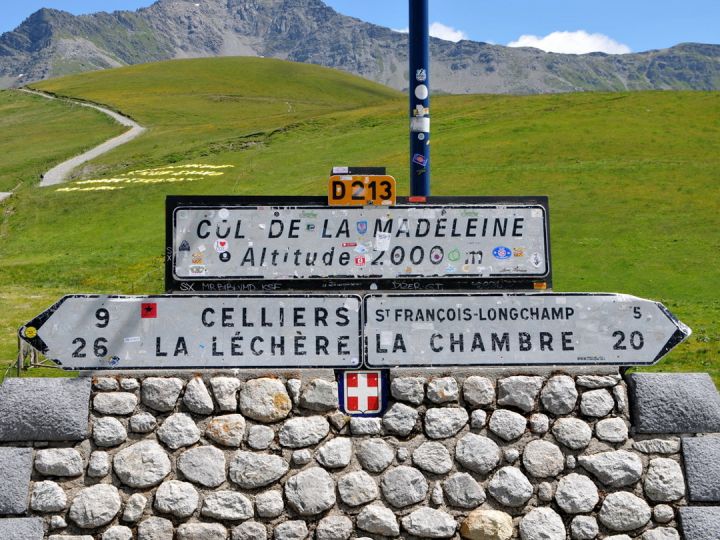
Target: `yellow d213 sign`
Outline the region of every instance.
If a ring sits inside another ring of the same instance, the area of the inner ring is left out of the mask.
[[[339,206],[392,205],[396,204],[397,192],[396,180],[392,176],[380,175],[339,175],[330,177],[328,188],[328,204],[332,206]]]

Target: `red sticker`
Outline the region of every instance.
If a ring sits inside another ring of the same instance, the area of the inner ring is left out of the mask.
[[[141,319],[152,319],[157,318],[157,303],[142,303],[141,308]]]

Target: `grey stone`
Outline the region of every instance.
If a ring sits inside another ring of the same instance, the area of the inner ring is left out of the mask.
[[[0,515],[23,514],[28,509],[28,495],[33,464],[33,453],[31,448],[0,448]]]
[[[550,482],[545,481],[538,484],[537,495],[539,500],[543,502],[551,502],[555,494],[555,489],[554,485]]]
[[[184,413],[175,413],[165,419],[161,426],[157,431],[158,438],[170,448],[176,450],[182,447],[192,445],[199,441],[201,433],[199,429],[190,416]]]
[[[494,474],[488,486],[488,490],[495,500],[506,506],[515,507],[523,506],[533,495],[533,486],[519,469],[515,467],[508,466],[501,469]]]
[[[681,446],[680,438],[671,438],[669,439],[650,439],[633,442],[633,448],[638,451],[647,454],[664,454],[662,455],[674,454],[680,452]]]
[[[293,404],[297,406],[299,403],[301,393],[302,381],[299,379],[289,379],[287,382],[287,388],[288,392]]]
[[[414,405],[419,405],[423,403],[424,397],[424,391],[425,379],[420,377],[404,377],[400,378],[394,378],[391,383],[391,393],[392,397],[400,401],[408,402]]]
[[[233,521],[246,520],[252,518],[254,514],[253,505],[251,501],[241,493],[233,491],[217,491],[208,494],[204,499],[201,511],[202,516],[218,520]]]
[[[682,471],[680,465],[676,461],[666,458],[655,458],[650,461],[644,481],[644,491],[647,498],[656,502],[669,502],[679,500],[685,495],[685,483]]]
[[[304,521],[296,520],[284,522],[276,526],[274,532],[274,540],[304,540],[308,534],[308,530]]]
[[[314,516],[323,512],[334,506],[336,501],[335,492],[335,484],[332,477],[324,469],[316,467],[301,471],[287,480],[284,487],[287,501],[292,510],[302,516]]]
[[[461,508],[471,509],[479,506],[487,500],[485,493],[481,485],[468,473],[456,473],[446,480],[443,484],[444,493],[450,505]]]
[[[445,512],[427,507],[423,507],[414,511],[402,519],[402,526],[410,534],[423,538],[449,538],[453,537],[457,528],[457,524],[454,518]]]
[[[506,461],[511,464],[516,462],[520,456],[520,452],[517,448],[513,447],[504,447],[503,450],[503,454]]]
[[[104,532],[102,536],[102,540],[133,540],[133,535],[131,529],[127,527],[123,526],[113,526],[108,529]]]
[[[330,423],[335,430],[339,432],[344,429],[349,422],[350,421],[350,417],[340,411],[336,411],[327,417]]]
[[[455,453],[456,460],[465,468],[484,475],[489,473],[499,464],[502,457],[500,449],[496,443],[490,439],[481,435],[471,433],[467,433],[457,442]]]
[[[472,429],[481,429],[485,427],[487,420],[487,413],[481,409],[477,409],[472,412],[470,418],[470,425]]]
[[[397,448],[396,456],[398,461],[400,462],[404,462],[408,460],[410,456],[410,454],[407,448],[403,447],[398,447],[400,448]]]
[[[573,473],[560,479],[555,495],[555,499],[559,507],[566,513],[571,514],[587,513],[592,512],[599,501],[599,493],[597,487],[591,479],[582,475]]]
[[[416,425],[419,415],[418,410],[401,403],[396,403],[383,415],[383,426],[388,433],[404,437],[410,434]]]
[[[68,514],[69,518],[81,528],[92,529],[106,525],[112,521],[121,509],[121,499],[117,488],[111,485],[105,484],[99,484],[90,487],[84,488],[74,497]]]
[[[147,504],[147,498],[141,494],[133,494],[128,499],[125,504],[122,520],[129,523],[135,523],[141,519]]]
[[[302,450],[297,450],[292,453],[291,461],[293,465],[298,466],[303,466],[309,464],[312,460],[312,452],[307,449],[300,449]]]
[[[706,507],[681,507],[679,510],[683,534],[685,540],[704,540],[720,538],[720,506]]]
[[[349,464],[353,454],[353,444],[351,439],[346,437],[339,437],[330,440],[323,444],[318,450],[316,456],[317,461],[325,468],[333,469],[344,468]]]
[[[488,426],[491,432],[506,441],[511,441],[520,437],[525,431],[527,424],[526,418],[517,413],[503,409],[499,409],[494,411],[490,419]]]
[[[571,521],[570,528],[571,536],[572,540],[594,540],[599,535],[599,527],[596,518],[592,516],[577,516]]]
[[[528,473],[537,478],[543,478],[556,476],[563,471],[565,463],[565,459],[560,449],[554,444],[550,442],[542,440],[533,440],[526,445],[523,455],[523,464]]]
[[[44,534],[43,519],[34,518],[12,518],[0,519],[0,537],[4,540],[43,540]]]
[[[258,516],[264,518],[275,518],[281,515],[284,511],[284,501],[281,491],[271,490],[258,494],[255,498],[256,511]]]
[[[98,447],[111,447],[120,445],[127,440],[127,431],[121,422],[117,419],[113,417],[96,418],[93,423],[93,440]]]
[[[349,518],[343,515],[330,515],[325,517],[319,522],[315,532],[316,540],[348,540],[352,534],[353,530],[353,523]]]
[[[199,501],[199,494],[192,484],[176,480],[170,480],[162,483],[155,493],[155,508],[163,513],[172,515],[179,518],[186,518],[191,516],[198,507]]]
[[[119,388],[119,384],[117,380],[113,378],[107,377],[99,377],[93,380],[93,387],[97,390],[104,392],[113,391],[117,390]]]
[[[123,378],[120,382],[120,386],[122,390],[128,391],[132,391],[136,390],[140,388],[140,384],[137,379],[131,378]]]
[[[615,401],[609,392],[604,389],[598,389],[585,392],[582,396],[581,399],[580,409],[583,415],[590,417],[599,418],[607,416],[613,409],[615,405]]]
[[[234,456],[229,468],[229,476],[231,480],[242,488],[251,489],[262,487],[274,483],[287,473],[289,469],[289,465],[285,460],[278,456],[266,454],[260,454],[242,451],[238,451]]]
[[[232,377],[215,377],[210,380],[211,387],[220,411],[227,412],[232,412],[236,411],[238,406],[237,397],[238,391],[240,387],[240,383],[239,379]]]
[[[542,404],[545,410],[555,415],[564,415],[570,413],[575,407],[577,401],[578,395],[574,380],[570,377],[566,375],[559,375],[549,379],[542,390],[540,395]]]
[[[176,536],[177,540],[226,540],[227,536],[227,531],[223,525],[216,523],[211,524],[205,523],[183,523],[178,527]]]
[[[30,506],[32,510],[44,513],[63,511],[66,507],[67,503],[67,498],[64,491],[57,483],[50,481],[44,481],[40,482],[35,482],[31,496],[31,501]]]
[[[346,504],[350,506],[359,506],[375,500],[379,495],[379,491],[374,479],[366,471],[355,471],[339,478],[338,483],[338,490],[341,500]]]
[[[463,522],[460,530],[462,537],[471,540],[510,540],[514,532],[513,520],[511,516],[504,512],[486,509],[476,509],[470,513]]]
[[[52,530],[63,529],[67,527],[67,523],[63,517],[58,515],[50,517],[49,529]]]
[[[395,456],[395,451],[390,445],[381,439],[369,439],[361,442],[357,445],[356,456],[361,466],[368,471],[376,474],[382,472],[392,463]]]
[[[6,378],[0,388],[0,442],[25,441],[80,441],[86,439],[89,432],[88,422],[91,387],[91,380],[87,378],[66,379],[62,378]],[[18,411],[22,411],[23,421],[17,421]]]
[[[675,516],[675,512],[672,506],[665,504],[657,504],[653,509],[653,518],[657,523],[664,524],[668,523],[673,520]]]
[[[205,487],[216,488],[225,482],[226,478],[226,461],[224,453],[220,450],[212,446],[199,446],[188,450],[181,454],[177,461],[177,469],[190,481]]]
[[[615,400],[618,413],[623,414],[627,413],[628,405],[628,398],[626,386],[622,384],[618,384],[617,386],[613,387],[612,392]]]
[[[132,416],[129,421],[129,427],[131,432],[143,434],[152,432],[157,427],[157,421],[155,417],[148,413],[143,412]]]
[[[473,407],[482,407],[492,405],[495,401],[495,388],[491,380],[484,377],[476,376],[471,376],[466,378],[463,384],[463,397],[466,403]]]
[[[689,501],[694,502],[720,502],[720,436],[707,436],[695,438],[682,438],[682,449],[685,465],[685,469],[689,492]]]
[[[577,466],[577,459],[574,455],[570,454],[567,454],[565,460],[565,465],[566,469],[570,469],[571,470],[576,468]]]
[[[290,448],[303,448],[317,444],[327,436],[330,430],[329,424],[325,418],[321,416],[312,416],[310,417],[297,417],[287,420],[283,425],[279,432],[279,441],[282,446]]]
[[[531,415],[528,421],[528,426],[531,432],[537,435],[541,436],[548,432],[550,423],[549,417],[544,414],[540,413],[535,414]]]
[[[304,389],[300,398],[300,406],[311,411],[322,412],[326,412],[334,410],[338,408],[338,390],[336,382],[331,382],[321,379],[313,379]]]
[[[645,501],[628,492],[616,492],[607,495],[603,503],[598,516],[601,523],[610,530],[620,532],[625,532],[634,530],[644,526],[650,521],[651,511],[649,507]]]
[[[543,507],[533,509],[522,518],[520,522],[520,535],[522,540],[566,540],[566,531],[561,517],[554,511],[551,508]]]
[[[143,380],[142,384],[141,395],[142,402],[147,406],[159,412],[168,412],[174,410],[181,391],[183,387],[183,381],[177,378],[164,378],[150,377]]]
[[[365,507],[357,516],[357,528],[372,534],[376,534],[389,537],[394,537],[400,535],[400,529],[394,512],[387,508],[378,504],[374,504]]]
[[[440,506],[444,503],[444,495],[442,487],[440,483],[436,482],[431,492],[430,500],[433,505]]]
[[[397,508],[402,508],[422,501],[426,498],[428,491],[428,484],[425,478],[419,470],[406,466],[399,466],[388,471],[384,475],[381,481],[381,486],[382,492],[386,500],[393,506]]]
[[[350,430],[352,434],[357,436],[378,435],[382,432],[382,418],[374,418],[352,417],[350,421]]]
[[[448,438],[454,436],[468,423],[469,417],[467,411],[463,408],[431,408],[426,411],[424,421],[426,435],[432,439],[439,439]]]
[[[138,540],[173,540],[174,534],[174,530],[172,522],[166,519],[158,517],[151,517],[139,523],[138,530]]]
[[[255,450],[264,450],[270,447],[275,437],[275,433],[273,429],[267,426],[261,425],[254,425],[249,427],[247,443],[249,447]]]
[[[69,448],[38,449],[35,459],[35,469],[40,473],[46,476],[75,477],[83,474],[83,462],[82,458],[77,450]]]
[[[583,421],[576,418],[562,418],[555,421],[551,430],[553,435],[559,443],[573,450],[580,450],[585,448],[589,445],[592,438],[592,430],[588,424]]]
[[[183,403],[191,412],[202,415],[207,415],[212,414],[214,407],[212,398],[202,378],[203,377],[193,377],[186,386],[183,398]]]
[[[92,536],[88,535],[50,535],[48,540],[94,540]]]
[[[629,486],[634,484],[640,480],[643,472],[643,465],[641,460],[636,454],[623,450],[617,451],[605,452],[587,456],[580,456],[578,460],[581,466],[590,472],[606,486],[615,488]]]
[[[666,527],[657,528],[647,531],[642,535],[641,540],[680,540],[680,536],[676,530],[672,528]]]
[[[537,398],[544,381],[544,377],[530,376],[514,376],[498,380],[498,405],[515,407],[525,412],[530,412],[535,409]]]
[[[699,433],[720,432],[720,397],[709,374],[698,374],[634,373],[628,376],[628,384],[632,406],[633,425],[638,433],[662,434],[667,433]]]
[[[595,426],[595,432],[598,439],[612,443],[624,443],[628,438],[628,428],[625,422],[622,418],[610,418],[599,421]]]
[[[248,521],[234,528],[232,532],[232,540],[267,540],[267,528],[261,523],[252,521]]]
[[[594,389],[603,388],[611,388],[618,384],[621,380],[621,376],[618,374],[614,374],[610,375],[581,375],[577,377],[577,385],[584,388]]]
[[[453,466],[453,461],[446,447],[437,442],[424,442],[412,453],[413,463],[417,468],[430,473],[442,475],[450,471]]]
[[[113,465],[115,473],[122,483],[130,487],[142,489],[158,485],[171,472],[171,465],[167,453],[155,441],[145,440],[121,450],[114,456]]]
[[[102,478],[108,475],[111,470],[111,464],[109,454],[103,451],[96,451],[91,454],[88,464],[87,475],[94,478]]]
[[[452,377],[444,377],[431,380],[427,386],[427,397],[432,403],[439,404],[457,402],[459,398],[459,389],[457,381]]]
[[[138,398],[135,394],[124,392],[113,392],[109,393],[101,393],[96,395],[93,400],[93,407],[96,412],[105,415],[128,415],[132,414],[136,407],[138,402]]]
[[[286,418],[292,409],[292,403],[285,387],[282,382],[276,379],[262,378],[247,381],[245,385],[240,392],[239,406],[243,415],[254,420],[267,423],[272,423]]]
[[[213,418],[208,424],[205,431],[205,436],[217,443],[226,447],[237,448],[241,446],[245,436],[246,422],[243,416],[239,414],[230,414]]]

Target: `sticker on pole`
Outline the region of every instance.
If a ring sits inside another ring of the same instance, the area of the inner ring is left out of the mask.
[[[342,412],[350,416],[373,417],[382,415],[387,407],[388,399],[389,378],[386,370],[375,370],[373,371],[339,371],[337,375],[338,381],[338,387],[339,401]]]

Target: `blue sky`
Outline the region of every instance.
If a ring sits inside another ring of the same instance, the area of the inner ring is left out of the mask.
[[[585,52],[591,50],[604,50],[608,52],[640,51],[667,47],[682,42],[720,43],[720,0],[462,0],[430,0],[432,20],[435,24],[433,34],[455,40],[461,37],[500,44],[530,45],[561,52]],[[0,12],[0,33],[14,28],[27,16],[41,7],[51,7],[77,13],[87,13],[101,10],[134,9],[151,4],[152,0],[38,0],[6,1]],[[343,13],[396,29],[407,28],[408,6],[407,0],[325,0],[328,4]],[[207,0],[191,0],[199,3]]]

